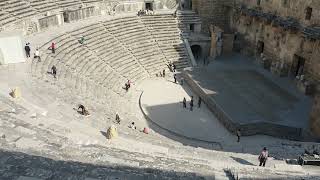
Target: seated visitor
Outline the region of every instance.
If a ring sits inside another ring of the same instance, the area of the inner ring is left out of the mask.
[[[135,123],[133,122],[129,125],[129,129],[130,128],[135,130],[136,128]]]
[[[78,110],[81,109],[81,114],[86,116],[90,114],[89,113],[85,107],[83,106],[85,105],[80,104],[78,108]]]
[[[83,36],[77,41],[81,44],[83,44],[85,40],[85,38]]]

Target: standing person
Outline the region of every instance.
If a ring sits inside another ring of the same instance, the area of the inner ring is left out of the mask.
[[[190,107],[190,111],[193,111],[193,96],[191,96]]]
[[[51,49],[51,50],[54,55],[55,51],[55,44],[56,43],[52,42],[51,46],[48,48]]]
[[[40,53],[38,49],[37,48],[34,54],[34,58],[37,58],[39,63],[40,61],[41,63],[41,60]]]
[[[174,73],[174,83],[177,83],[176,73],[175,75]]]
[[[120,124],[120,118],[117,112],[116,114],[116,116],[115,120],[117,124]]]
[[[127,81],[128,85],[128,90],[131,86],[131,82],[128,78],[128,83]]]
[[[236,132],[237,138],[237,142],[240,142],[241,132],[239,128]]]
[[[163,71],[163,77],[165,77],[165,68]]]
[[[265,166],[268,156],[269,155],[266,147],[264,147],[258,158],[260,162],[259,166],[261,166],[265,167]]]
[[[176,66],[177,65],[173,64],[173,72],[177,71],[176,70]]]
[[[31,49],[29,45],[29,43],[27,43],[24,48],[25,48],[26,56],[28,59],[30,57],[30,53]]]
[[[52,75],[53,73],[54,78],[56,78],[56,75],[57,71],[56,66],[53,65],[51,69]]]
[[[202,107],[201,106],[202,100],[200,96],[199,95],[198,104],[198,108]]]
[[[184,96],[183,103],[183,108],[187,108],[186,105],[186,98]]]

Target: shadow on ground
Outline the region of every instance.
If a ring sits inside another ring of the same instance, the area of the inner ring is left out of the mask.
[[[118,165],[98,165],[72,161],[55,160],[47,157],[37,156],[19,152],[12,152],[0,150],[0,180],[15,180],[22,176],[48,180],[67,179],[72,179],[83,180],[87,178],[98,179],[140,180],[155,179],[155,180],[168,179],[176,179],[203,180],[207,178],[211,179],[214,177],[208,177],[202,176],[192,173],[168,171],[150,168],[140,168]]]

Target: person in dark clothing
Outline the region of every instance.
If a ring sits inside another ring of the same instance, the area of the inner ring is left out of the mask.
[[[174,73],[174,83],[177,83],[176,73],[175,75]]]
[[[25,48],[26,56],[28,59],[30,57],[30,53],[31,49],[29,45],[29,43],[27,43],[24,48]]]
[[[53,65],[51,69],[52,75],[53,73],[54,78],[56,78],[56,75],[57,71],[56,66]]]
[[[186,105],[186,98],[184,96],[183,103],[183,108],[187,108]]]
[[[177,65],[173,64],[173,72],[177,71],[176,70],[176,66]]]
[[[199,97],[198,102],[198,108],[202,107],[201,106],[202,101],[201,97]]]
[[[115,120],[117,124],[120,124],[120,120],[121,122],[120,118],[118,114],[116,114],[116,116]]]
[[[89,114],[85,107],[83,106],[85,105],[80,104],[78,108],[78,110],[81,109],[81,114],[84,115],[89,115]]]
[[[194,103],[193,100],[193,96],[191,96],[190,107],[190,111],[193,111],[193,107]]]
[[[125,83],[125,89],[127,93],[129,89],[129,84],[127,83]]]
[[[162,75],[163,73],[163,77],[165,77],[165,70],[164,68]]]
[[[260,162],[259,166],[261,166],[265,167],[265,165],[269,155],[266,147],[264,147],[258,158]]]
[[[236,133],[237,137],[237,142],[240,142],[241,132],[239,128]]]

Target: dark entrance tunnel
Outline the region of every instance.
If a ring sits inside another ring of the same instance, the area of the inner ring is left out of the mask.
[[[196,61],[199,61],[201,59],[202,55],[202,50],[200,45],[192,45],[191,48],[193,54]]]

